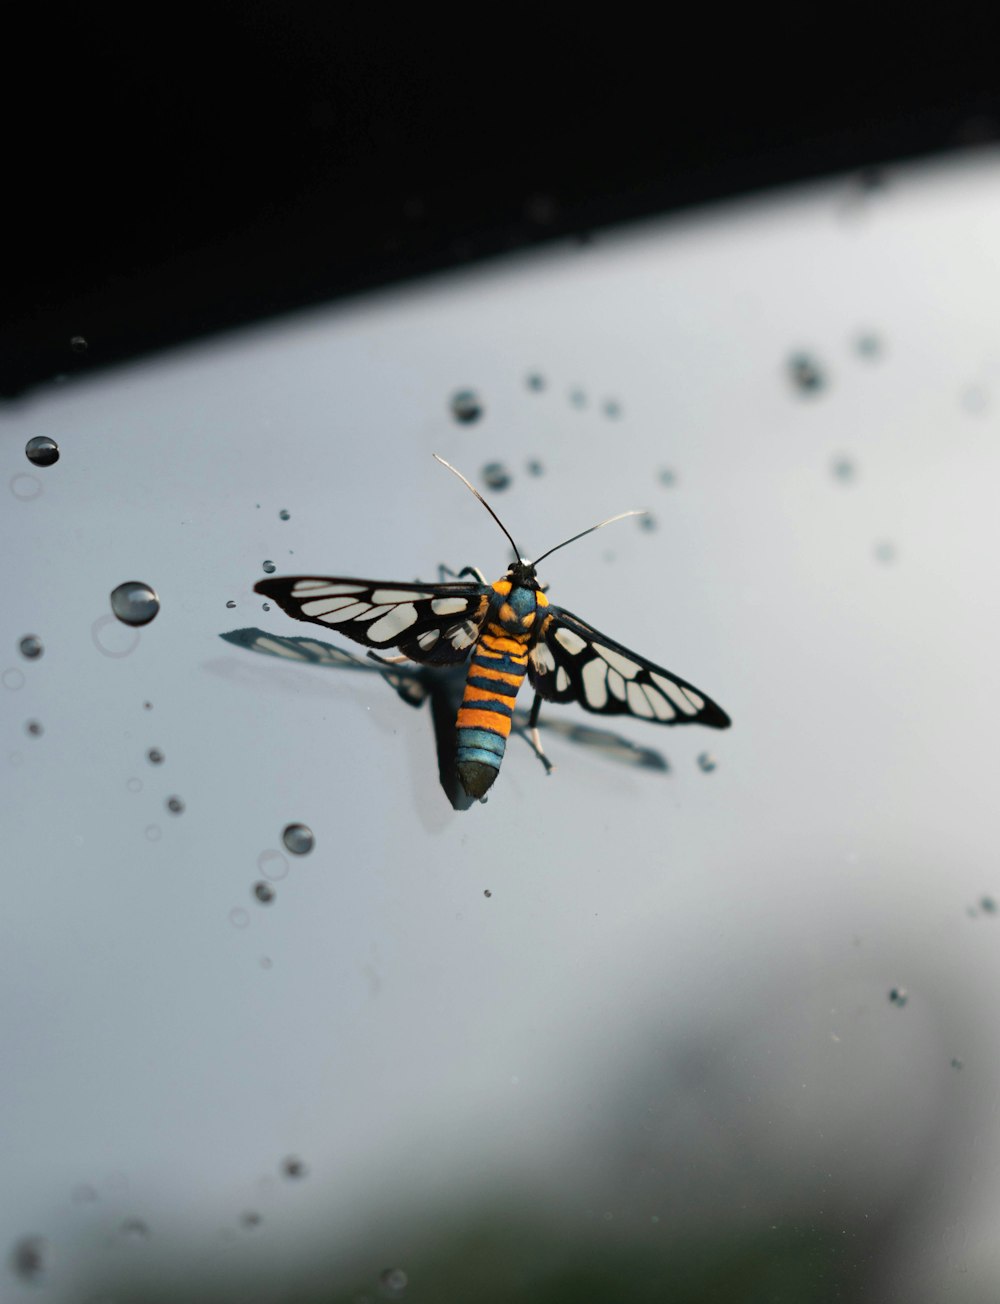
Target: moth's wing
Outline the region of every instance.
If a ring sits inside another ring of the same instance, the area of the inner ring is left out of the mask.
[[[659,723],[672,725],[693,723],[723,729],[732,724],[728,715],[702,692],[669,671],[634,653],[561,608],[549,607],[529,657],[528,671],[530,682],[543,699],[558,702],[576,701],[587,710],[602,715],[627,714]]]
[[[412,660],[430,664],[447,664],[465,660],[478,637],[489,607],[489,591],[486,585],[466,583],[414,584],[335,577],[294,576],[265,578],[255,585],[255,591],[275,601],[289,616],[328,627],[376,651],[395,648]]]

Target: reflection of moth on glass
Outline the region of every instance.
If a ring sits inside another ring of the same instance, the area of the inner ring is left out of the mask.
[[[425,585],[335,577],[296,576],[264,579],[254,587],[294,618],[329,626],[371,649],[399,648],[399,660],[444,665],[469,662],[463,698],[457,717],[457,772],[468,796],[482,798],[497,777],[510,731],[516,695],[526,675],[536,693],[528,722],[534,749],[548,772],[552,768],[540,747],[537,724],[541,701],[578,702],[585,710],[604,715],[625,714],[663,724],[700,724],[719,729],[730,726],[729,716],[702,693],[678,677],[623,647],[570,613],[550,604],[536,577],[536,565],[558,549],[614,521],[640,512],[625,512],[577,534],[531,562],[521,556],[511,536],[482,496],[453,466],[437,458],[460,477],[493,516],[513,547],[515,556],[505,575],[490,585],[476,569],[467,566],[453,581]]]

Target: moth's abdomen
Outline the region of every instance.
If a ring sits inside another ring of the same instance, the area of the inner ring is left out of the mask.
[[[520,640],[510,637],[498,626],[491,624],[489,630],[482,635],[471,659],[462,704],[458,712],[457,771],[463,787],[470,797],[481,798],[497,778],[510,731],[516,696],[526,672],[527,657],[524,645]]]

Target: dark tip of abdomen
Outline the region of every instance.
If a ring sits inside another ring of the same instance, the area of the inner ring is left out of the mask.
[[[498,775],[498,769],[481,761],[459,761],[457,768],[459,779],[467,795],[473,798],[481,798],[489,789]]]

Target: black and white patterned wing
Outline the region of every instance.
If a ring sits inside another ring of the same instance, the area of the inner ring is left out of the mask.
[[[627,714],[659,723],[673,725],[693,723],[721,729],[731,726],[730,717],[706,695],[672,673],[637,655],[561,608],[551,606],[541,626],[538,640],[529,655],[528,675],[533,686],[543,699],[558,702],[576,701],[587,710],[601,715]]]
[[[420,585],[336,577],[293,576],[267,578],[255,584],[255,591],[271,599],[293,618],[322,625],[375,650],[386,651],[396,647],[404,655],[417,662],[440,665],[464,661],[476,641],[489,607],[488,589],[483,584],[453,583]]]

